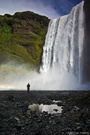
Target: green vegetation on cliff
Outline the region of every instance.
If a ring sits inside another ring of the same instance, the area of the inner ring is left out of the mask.
[[[32,12],[28,11],[24,12],[18,12],[13,15],[5,14],[4,16],[0,16],[0,63],[5,63],[13,60],[19,63],[26,63],[31,65],[34,67],[38,67],[40,64],[40,59],[41,59],[43,44],[44,46],[45,36],[46,34],[49,21],[49,20],[47,17],[43,16],[41,16]]]

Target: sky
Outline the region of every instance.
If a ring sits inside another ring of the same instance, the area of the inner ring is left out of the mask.
[[[58,18],[60,16],[65,15],[69,13],[73,7],[74,6],[83,1],[81,0],[0,0],[0,15],[3,15],[7,13],[8,14],[14,14],[16,12],[28,11],[32,11],[41,15],[47,16],[47,17],[51,19],[56,18]]]

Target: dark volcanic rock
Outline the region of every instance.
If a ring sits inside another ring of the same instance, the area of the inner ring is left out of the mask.
[[[13,95],[9,95],[7,98],[8,101],[14,102],[15,100],[14,96]]]
[[[2,92],[0,92],[0,135],[45,135],[59,135],[68,134],[71,132],[90,132],[90,102],[89,97],[90,92],[79,92],[81,91],[75,92],[70,92],[67,94],[66,94],[62,92],[39,92],[31,91],[29,95],[27,92],[7,92],[2,94]],[[62,114],[49,114],[46,112],[41,113],[31,112],[27,113],[28,109],[28,106],[33,103],[31,102],[36,103],[40,102],[43,104],[47,102],[45,100],[47,99],[48,103],[50,103],[51,99],[49,98],[52,97],[52,101],[53,103],[53,99],[57,101],[58,100],[62,101],[63,106],[63,110]],[[14,99],[15,99],[13,103],[12,100],[7,100],[7,96],[8,98],[11,94]],[[44,98],[45,97],[46,97],[45,99]]]

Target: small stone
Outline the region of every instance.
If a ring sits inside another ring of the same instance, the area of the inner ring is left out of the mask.
[[[7,100],[11,101],[11,102],[15,101],[15,99],[13,95],[9,95],[7,98]]]
[[[19,125],[14,126],[16,127],[17,131],[20,131],[21,130],[21,126]]]
[[[42,135],[40,134],[42,133],[38,132],[33,135]]]
[[[76,131],[79,132],[83,131],[82,130],[82,128],[81,127],[77,127]]]
[[[21,120],[17,117],[13,118],[19,122]]]
[[[59,110],[57,109],[52,109],[56,112]]]

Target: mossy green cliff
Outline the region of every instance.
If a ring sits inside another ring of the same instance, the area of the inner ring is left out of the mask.
[[[10,61],[14,61],[18,63],[23,63],[28,64],[34,67],[38,67],[40,64],[40,59],[41,59],[43,44],[44,46],[45,36],[46,34],[49,21],[49,20],[47,17],[43,16],[41,16],[32,12],[28,11],[24,12],[18,12],[13,15],[5,14],[4,16],[0,16],[0,64],[5,63]]]

